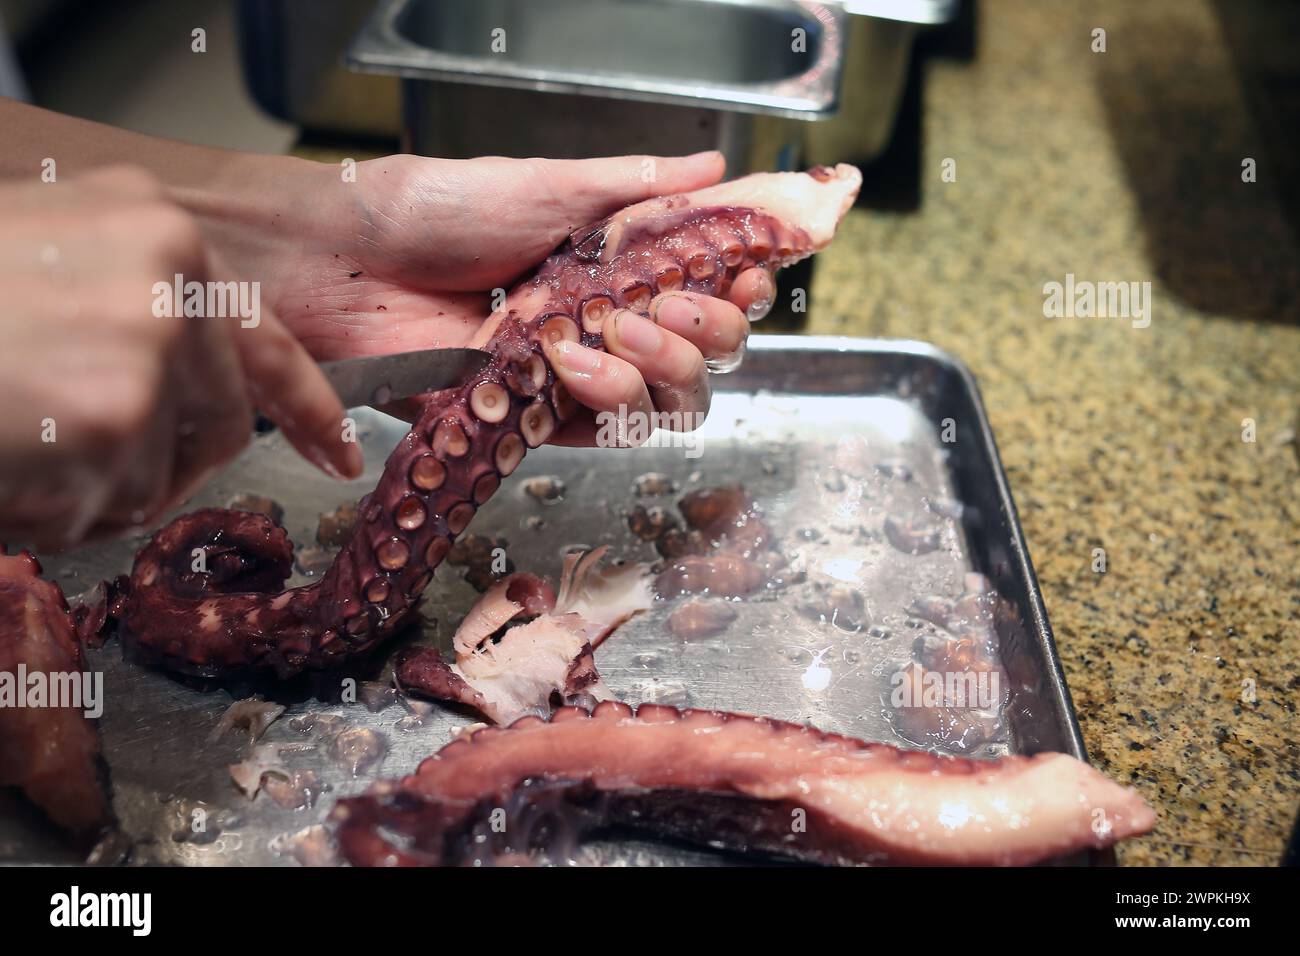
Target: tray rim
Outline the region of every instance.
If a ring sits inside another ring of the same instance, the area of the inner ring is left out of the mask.
[[[772,352],[787,351],[857,354],[907,355],[935,362],[957,377],[970,394],[975,410],[978,433],[990,457],[999,502],[1005,510],[1011,530],[1011,551],[1019,574],[1023,575],[1028,588],[1030,624],[1046,663],[1054,697],[1065,717],[1064,731],[1069,754],[1086,763],[1090,762],[1070,690],[1060,661],[1055,639],[1014,500],[978,382],[968,365],[953,353],[922,340],[813,335],[752,334],[748,339],[747,348],[754,351]],[[724,383],[716,391],[727,391]]]

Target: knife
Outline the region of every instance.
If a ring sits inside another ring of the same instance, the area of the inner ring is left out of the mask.
[[[346,408],[384,404],[390,401],[465,384],[486,365],[491,353],[473,348],[443,348],[347,359],[320,363],[320,367]]]

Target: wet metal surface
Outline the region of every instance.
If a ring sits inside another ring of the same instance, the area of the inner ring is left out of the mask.
[[[719,633],[685,641],[670,634],[666,619],[680,602],[663,603],[623,625],[596,653],[608,686],[624,700],[751,712],[868,739],[978,756],[1053,749],[1082,756],[1082,747],[982,408],[966,373],[927,346],[867,341],[754,337],[744,367],[722,380],[706,427],[686,439],[628,451],[545,448],[534,451],[474,520],[469,532],[500,538],[514,567],[556,577],[567,548],[608,544],[613,558],[655,561],[653,547],[630,531],[626,516],[637,504],[672,511],[683,492],[740,480],[760,504],[799,581],[732,604],[735,616]],[[134,845],[131,862],[203,865],[293,863],[312,858],[321,825],[337,797],[360,793],[375,777],[405,775],[474,719],[433,704],[407,705],[386,689],[392,652],[414,640],[449,645],[452,631],[478,595],[457,569],[444,564],[426,593],[424,625],[386,646],[370,671],[351,674],[355,687],[337,675],[280,686],[233,688],[189,683],[122,661],[116,641],[88,656],[106,676],[102,730],[118,814]],[[902,739],[890,703],[891,677],[913,653],[919,638],[947,638],[926,608],[959,597],[974,571],[989,578],[1001,599],[995,628],[1010,695],[987,740]],[[297,458],[278,433],[267,434],[186,507],[224,504],[240,492],[270,497],[284,506],[284,524],[298,546],[314,545],[318,516],[368,491],[405,426],[374,411],[356,411],[368,469],[356,483],[334,483]],[[72,599],[102,578],[127,571],[140,538],[42,558]],[[580,863],[661,864],[713,862],[713,854],[639,841],[597,841],[577,851]],[[67,856],[32,816],[0,804],[0,860],[59,860]],[[252,691],[286,708],[255,742],[239,724],[214,734],[225,710]],[[285,773],[250,800],[233,782],[229,766],[252,758]],[[555,495],[529,494],[530,479],[557,478]]]

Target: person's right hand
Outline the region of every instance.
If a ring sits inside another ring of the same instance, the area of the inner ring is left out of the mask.
[[[164,199],[162,188],[143,172],[122,168],[106,170],[69,182],[0,185],[0,537],[51,548],[148,522],[176,503],[248,442],[254,406],[278,424],[293,446],[326,471],[355,477],[362,469],[360,450],[342,441],[343,408],[310,356],[265,308],[256,327],[243,327],[239,317],[156,317],[154,284],[220,279],[221,264],[212,262],[196,224],[187,213]]]

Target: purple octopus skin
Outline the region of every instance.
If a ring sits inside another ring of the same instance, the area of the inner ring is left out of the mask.
[[[1152,828],[1156,816],[1140,797],[1072,757],[1056,752],[983,761],[902,750],[765,718],[645,704],[635,711],[623,703],[602,702],[591,713],[576,707],[559,708],[550,720],[527,716],[507,728],[485,728],[455,740],[401,781],[380,782],[364,795],[339,801],[332,814],[342,855],[355,866],[484,865],[547,848],[554,835],[620,826],[714,846],[773,853],[826,864],[1020,865],[1041,862],[1084,848],[1100,848]]]
[[[566,339],[601,348],[603,320],[617,307],[645,313],[655,293],[676,290],[724,296],[739,272],[756,266],[772,270],[804,258],[828,244],[856,194],[862,177],[852,166],[798,173],[758,174],[685,195],[647,200],[575,233],[511,294],[470,343],[493,353],[486,368],[465,387],[431,394],[414,426],[390,455],[376,489],[361,502],[355,530],[319,583],[285,591],[293,549],[284,531],[264,515],[207,509],[180,517],[158,532],[135,560],[120,626],[126,647],[138,658],[177,671],[208,676],[270,670],[285,678],[307,669],[332,668],[364,654],[410,621],[431,575],[481,506],[531,449],[545,442],[578,408],[558,381],[543,352],[543,343]]]
[[[90,842],[114,822],[107,792],[107,773],[97,728],[81,709],[59,706],[12,706],[0,702],[0,787],[18,787],[57,825]],[[10,675],[19,694],[29,689],[17,683],[19,673],[44,674],[48,684],[82,674],[83,652],[74,632],[73,619],[61,589],[55,583],[41,578],[41,566],[29,552],[9,556],[0,544],[0,673]]]

